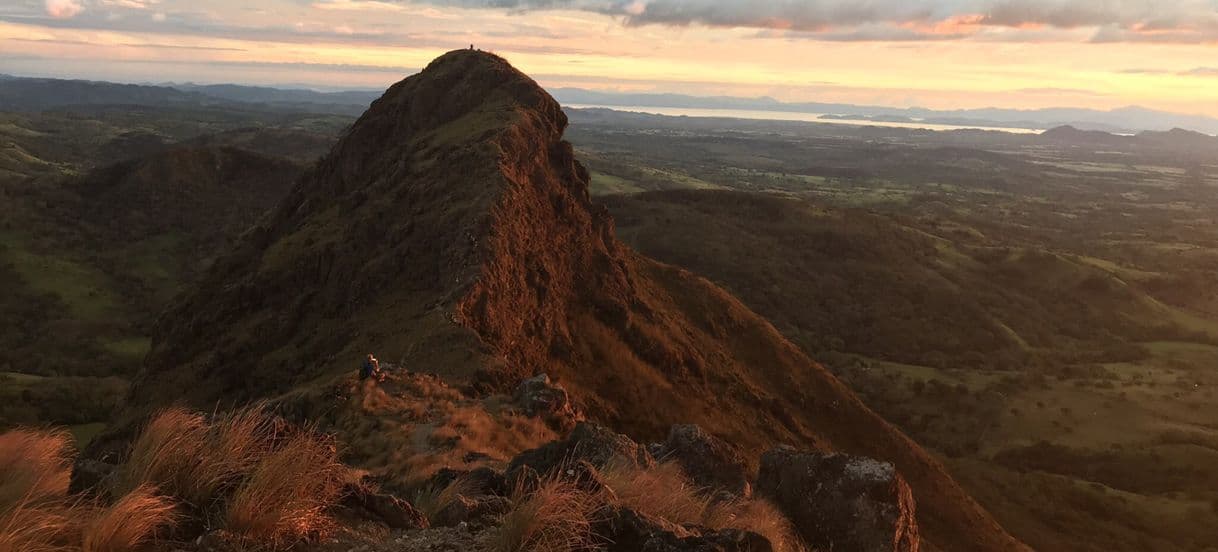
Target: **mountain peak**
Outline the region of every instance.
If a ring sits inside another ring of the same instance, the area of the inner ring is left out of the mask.
[[[589,176],[561,136],[567,120],[556,100],[497,55],[465,50],[444,54],[419,73],[392,86],[272,212],[259,223],[158,321],[142,374],[134,386],[132,403],[152,407],[179,399],[207,409],[269,398],[294,411],[340,418],[350,405],[331,402],[334,389],[350,381],[367,352],[412,371],[430,373],[475,392],[509,390],[525,377],[543,373],[560,380],[589,417],[640,439],[661,440],[674,423],[695,423],[753,452],[784,442],[852,452],[891,461],[909,478],[927,517],[926,531],[948,549],[1022,550],[927,453],[864,406],[845,386],[727,292],[688,272],[641,256],[618,242],[607,210],[588,199]],[[411,445],[409,433],[379,432],[377,447],[400,450]]]

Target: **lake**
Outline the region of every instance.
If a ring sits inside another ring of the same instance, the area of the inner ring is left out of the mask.
[[[918,122],[901,122],[873,121],[862,119],[821,119],[822,113],[757,110],[723,109],[641,106],[627,106],[580,104],[566,104],[566,107],[578,109],[607,109],[619,111],[672,116],[749,119],[756,120],[794,121],[855,126],[867,126],[932,130],[937,131],[962,130],[969,129],[1005,132],[1020,134],[1039,134],[1042,130],[1017,128],[941,124]]]

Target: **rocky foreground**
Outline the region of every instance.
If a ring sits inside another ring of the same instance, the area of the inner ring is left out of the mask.
[[[386,473],[368,474],[362,482],[350,483],[333,512],[340,528],[316,543],[297,546],[302,550],[359,552],[470,551],[504,551],[502,534],[518,513],[521,503],[560,483],[596,498],[588,514],[588,541],[583,547],[555,548],[534,542],[522,549],[581,549],[611,552],[754,552],[820,550],[842,552],[915,552],[921,548],[912,493],[892,464],[864,457],[779,446],[761,455],[758,471],[749,468],[759,460],[747,457],[735,446],[693,425],[674,425],[663,442],[644,444],[585,420],[564,389],[543,375],[523,381],[504,408],[511,415],[530,417],[562,432],[561,437],[520,453],[504,462],[480,453],[467,469],[441,468],[410,487]],[[766,519],[736,523],[729,518],[713,520],[715,527],[666,519],[661,494],[677,491],[701,497],[708,508],[720,507],[726,512],[746,503],[767,504]],[[434,383],[428,376],[397,373],[378,384],[369,383],[348,388],[355,400],[420,383]],[[78,492],[103,487],[115,467],[88,460],[77,463],[72,485]],[[169,548],[177,550],[228,552],[242,548],[221,529]],[[655,485],[642,494],[652,500],[618,497],[618,492],[639,492],[621,481],[621,473],[644,479],[650,473],[668,474],[647,480]],[[431,451],[442,457],[450,444]],[[683,489],[668,487],[675,480]]]

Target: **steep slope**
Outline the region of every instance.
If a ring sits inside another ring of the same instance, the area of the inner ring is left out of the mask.
[[[616,241],[611,217],[587,198],[588,175],[561,136],[567,120],[557,103],[534,82],[499,58],[482,52],[455,51],[438,58],[421,73],[391,87],[287,198],[193,289],[163,315],[132,402],[142,408],[183,399],[208,407],[324,387],[347,378],[365,352],[481,389],[502,389],[538,371],[558,377],[592,417],[639,438],[656,440],[675,422],[694,422],[755,452],[779,442],[846,450],[894,461],[911,483],[920,502],[919,518],[930,541],[948,550],[1016,550],[1021,548],[920,448],[862,405],[849,390],[729,294],[691,273],[644,258]]]
[[[0,347],[0,368],[45,375],[99,375],[134,374],[146,349],[148,331],[160,310],[179,289],[194,277],[238,235],[286,193],[301,168],[287,161],[229,148],[181,148],[100,168],[79,177],[33,179],[12,185],[0,211],[4,223],[0,230],[0,275],[7,293],[0,306],[5,347]]]

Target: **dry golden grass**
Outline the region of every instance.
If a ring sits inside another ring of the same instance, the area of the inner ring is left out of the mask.
[[[74,517],[71,510],[62,504],[42,503],[36,504],[28,500],[22,500],[10,505],[5,511],[0,512],[0,552],[73,552],[76,548],[68,544],[73,541]]]
[[[156,494],[154,487],[143,485],[124,496],[111,506],[102,510],[86,525],[83,535],[81,548],[83,552],[128,552],[138,550],[155,538],[157,531],[172,525],[177,519],[172,499]]]
[[[16,429],[0,435],[0,514],[21,504],[28,506],[44,501],[61,499],[66,495],[69,484],[73,453],[70,434],[63,430],[46,430]]]
[[[0,435],[0,552],[115,552],[136,550],[154,538],[157,530],[172,526],[178,519],[175,504],[189,505],[183,510],[211,521],[220,520],[249,546],[265,549],[280,548],[320,534],[332,526],[325,512],[334,504],[351,471],[339,462],[334,441],[311,430],[293,430],[259,406],[218,416],[210,423],[202,415],[177,408],[162,411],[151,419],[133,443],[128,460],[117,472],[111,495],[123,497],[108,507],[70,502],[66,494],[72,466],[67,432],[18,430]]]
[[[0,435],[0,552],[50,552],[69,550],[76,518],[66,501],[72,462],[71,436],[64,430],[16,429]]]
[[[692,484],[676,463],[663,463],[650,469],[614,462],[604,468],[601,473],[604,482],[616,495],[618,505],[677,524],[694,524],[713,529],[733,528],[755,532],[769,539],[776,552],[803,552],[804,548],[787,518],[768,502],[760,499],[749,499],[727,502],[713,500],[706,491]]]
[[[673,463],[663,463],[651,469],[645,469],[622,462],[612,462],[601,471],[605,484],[614,491],[620,505],[648,515],[661,518],[676,524],[689,523],[711,527],[722,524],[728,515],[719,507],[697,487],[691,484],[677,465]]]
[[[592,527],[597,513],[604,504],[600,496],[581,490],[569,482],[554,477],[543,482],[537,490],[528,494],[519,489],[513,493],[513,508],[501,518],[501,525],[491,547],[496,552],[573,552],[594,549],[595,543]]]
[[[122,494],[146,484],[153,484],[165,493],[202,510],[212,508],[250,473],[258,462],[272,452],[272,444],[282,430],[282,424],[259,405],[219,416],[209,424],[202,415],[175,408],[162,411],[151,420],[132,447],[130,458],[121,472],[116,491]]]
[[[763,499],[754,498],[733,505],[731,517],[722,527],[746,530],[762,535],[769,540],[775,552],[805,552],[806,549],[788,518],[783,514],[771,503]]]
[[[331,441],[311,431],[300,431],[288,437],[271,453],[258,461],[252,472],[227,503],[224,518],[226,528],[246,542],[254,542],[273,549],[280,549],[326,532],[333,525],[325,511],[336,502],[347,474],[347,468],[338,461],[336,448]]]
[[[427,485],[417,491],[413,495],[412,505],[417,509],[434,524],[437,514],[453,504],[462,497],[473,497],[477,492],[476,484],[465,477],[459,477],[446,486]]]
[[[209,427],[203,415],[178,408],[170,408],[159,413],[150,420],[133,444],[127,461],[119,471],[113,489],[115,496],[127,495],[146,484],[152,484],[165,493],[201,508],[209,498],[198,496],[199,478],[208,476],[201,473],[201,459],[209,455],[208,438]]]

